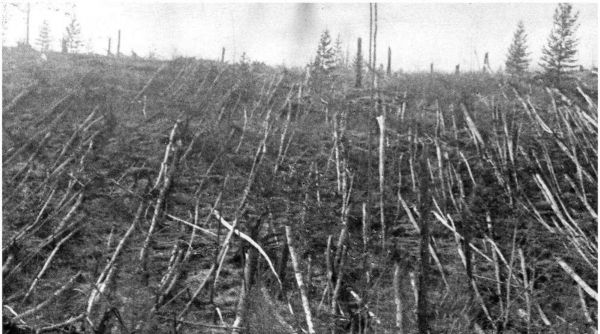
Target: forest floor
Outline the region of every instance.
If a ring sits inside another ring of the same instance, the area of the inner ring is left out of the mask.
[[[590,333],[597,329],[597,73],[580,73],[571,87],[558,91],[534,82],[512,82],[496,74],[467,73],[462,75],[400,74],[380,79],[380,90],[354,89],[350,70],[329,81],[259,64],[229,64],[181,58],[170,61],[49,53],[45,62],[32,50],[3,48],[2,182],[3,330],[112,333],[187,332],[299,333],[304,331],[369,333],[416,332],[418,295],[428,301],[425,315],[432,333]],[[298,278],[305,284],[305,291],[298,288]]]

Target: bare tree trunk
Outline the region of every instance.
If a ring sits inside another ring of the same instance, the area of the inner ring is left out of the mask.
[[[526,265],[524,255],[522,249],[518,248],[518,252],[520,259],[521,267],[523,278],[523,282],[525,290],[525,296],[527,311],[527,334],[531,333],[531,302],[530,283],[528,275],[527,276]]]
[[[255,274],[257,269],[258,259],[258,254],[257,250],[253,247],[251,247],[248,252],[249,253],[248,266],[248,271],[246,275],[246,281],[248,285],[249,290],[255,283]],[[250,239],[257,240],[259,236],[261,225],[261,220],[260,218],[251,226],[250,231]]]
[[[492,257],[494,264],[494,272],[496,281],[496,292],[499,298],[499,304],[500,314],[504,314],[504,304],[502,298],[502,278],[500,268],[501,264],[496,251],[492,249]],[[489,234],[492,241],[495,236],[492,226],[490,213],[486,211],[486,220]]]
[[[327,285],[326,290],[328,289],[330,293],[330,297],[333,293],[333,272],[334,268],[333,267],[333,263],[331,257],[331,248],[333,235],[329,235],[327,241],[327,245],[325,257],[326,262],[327,274]]]
[[[335,158],[336,173],[337,187],[337,192],[342,194],[342,181],[341,176],[342,172],[340,168],[340,158],[338,126],[338,118],[336,113],[333,118],[333,131],[334,147],[333,147]]]
[[[368,70],[371,71],[372,69],[372,48],[373,42],[372,44],[373,38],[373,4],[369,2],[369,7],[370,11],[369,13],[370,17],[369,26],[369,45],[368,66]]]
[[[490,73],[492,72],[489,63],[489,54],[490,53],[486,52],[484,58],[484,63],[483,72],[485,73],[489,72]]]
[[[299,290],[301,295],[302,305],[304,311],[309,334],[316,334],[313,323],[312,318],[312,314],[306,288],[303,281],[302,272],[293,243],[292,238],[292,231],[290,225],[285,227],[286,236],[288,244],[290,256]]]
[[[342,251],[337,274],[335,285],[333,289],[332,297],[331,302],[331,313],[335,315],[337,314],[338,305],[337,300],[339,297],[341,290],[342,283],[343,277],[343,268],[345,263],[346,255],[346,247],[342,245]]]
[[[121,31],[119,28],[118,32],[117,47],[116,53],[117,57],[120,57],[121,53],[120,54],[121,38]]]
[[[377,45],[376,40],[377,42],[377,3],[372,4],[374,8],[373,25],[373,44],[372,65],[372,77],[373,83],[373,85],[376,77],[375,75],[376,63],[376,57]]]
[[[241,333],[237,328],[245,326],[248,304],[248,297],[251,286],[252,267],[254,263],[252,251],[257,252],[252,248],[245,253],[245,262],[243,280],[236,313],[236,317],[232,326],[235,328],[232,333]]]
[[[309,255],[308,259],[307,268],[307,277],[306,284],[308,292],[310,293],[312,284],[312,256]]]
[[[357,42],[357,50],[356,59],[355,70],[356,72],[355,87],[358,88],[362,87],[362,67],[363,69],[362,60],[363,62],[362,55],[362,39],[358,37]]]
[[[421,240],[420,245],[420,263],[419,282],[418,293],[417,318],[419,334],[428,334],[429,330],[428,317],[427,290],[429,251],[429,228],[428,219],[430,208],[429,183],[428,165],[426,160],[428,156],[428,145],[423,143],[423,151],[421,156],[420,167],[421,174],[420,181],[420,223]]]
[[[180,147],[179,145],[174,143],[177,131],[182,121],[178,119],[171,132],[169,142],[165,151],[165,156],[161,166],[161,170],[156,180],[155,187],[156,189],[162,180],[163,182],[162,187],[160,188],[158,197],[155,204],[154,211],[150,226],[139,255],[140,267],[143,273],[147,271],[147,263],[148,251],[153,235],[155,229],[159,219],[161,211],[170,188],[177,168],[178,154]],[[166,172],[169,155],[171,157],[170,168]],[[164,173],[164,179],[161,177],[161,173]]]
[[[590,314],[589,310],[585,301],[585,296],[581,287],[577,286],[578,293],[584,317],[587,323],[592,326],[594,325],[594,322]]]
[[[388,47],[388,57],[387,66],[387,70],[386,72],[388,77],[391,76],[391,47]]]
[[[471,240],[470,236],[471,232],[469,231],[467,226],[467,228],[463,234],[464,239],[463,240],[463,248],[465,259],[465,267],[469,282],[473,280],[472,265],[472,254],[470,246],[470,242]]]
[[[394,291],[394,297],[396,308],[396,325],[398,334],[404,334],[403,321],[403,305],[401,297],[400,282],[400,267],[398,263],[395,263],[393,283]]]
[[[111,39],[109,36],[108,41],[107,56],[110,56],[111,54]]]
[[[43,309],[47,306],[52,305],[55,300],[63,293],[71,288],[82,273],[83,272],[79,271],[65,283],[57,290],[47,299],[43,302],[32,308],[14,317],[11,321],[16,321],[33,314],[38,312]]]
[[[25,302],[31,293],[42,276],[48,268],[52,260],[58,251],[61,246],[76,233],[80,229],[76,228],[74,230],[62,239],[57,243],[54,249],[48,257],[44,264],[42,268],[36,276],[22,300]]]
[[[385,255],[386,229],[384,207],[384,190],[385,180],[384,176],[385,164],[385,120],[386,114],[377,117],[377,121],[379,126],[380,133],[379,140],[379,184],[380,196],[379,200],[380,208],[380,216],[382,245],[382,249]]]
[[[375,59],[375,42],[374,44],[375,36],[373,27],[376,23],[376,5],[370,4],[370,31],[369,54],[369,69],[371,72],[370,100],[373,110],[376,110],[374,95],[375,75],[374,69]],[[367,166],[367,216],[367,220],[370,221],[371,199],[371,190],[372,168],[372,164],[371,121],[371,113],[370,111],[366,122],[367,128],[368,153]]]
[[[409,274],[410,282],[413,293],[413,296],[415,301],[415,305],[418,305],[419,294],[417,286],[415,276],[415,274],[412,270]]]
[[[287,238],[283,238],[283,246],[281,250],[281,256],[279,259],[277,266],[277,273],[279,276],[282,282],[283,288],[279,294],[279,298],[283,298],[285,294],[286,286],[285,282],[286,274],[287,263],[289,258],[289,250],[287,242]]]

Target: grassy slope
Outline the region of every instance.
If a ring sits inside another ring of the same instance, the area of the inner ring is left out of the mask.
[[[144,190],[145,180],[133,180],[131,168],[148,168],[150,183],[156,179],[175,119],[187,120],[178,134],[184,149],[198,133],[190,155],[178,167],[162,211],[192,222],[196,205],[202,226],[223,237],[224,229],[206,216],[221,191],[220,212],[232,222],[263,133],[263,120],[271,109],[272,130],[239,224],[245,233],[259,221],[263,227],[256,238],[276,263],[281,254],[284,223],[293,225],[304,266],[311,257],[313,282],[308,290],[313,310],[317,309],[325,283],[324,253],[328,235],[339,236],[342,201],[336,190],[335,165],[330,155],[333,143],[331,119],[335,112],[347,112],[342,154],[354,179],[349,218],[349,240],[342,303],[347,314],[350,290],[359,292],[382,323],[372,325],[378,331],[394,329],[392,269],[395,262],[402,264],[401,284],[409,330],[415,328],[414,303],[409,274],[418,268],[418,236],[396,196],[399,192],[410,207],[420,202],[410,167],[420,155],[420,148],[411,144],[418,126],[418,139],[431,144],[436,132],[445,167],[438,178],[436,146],[430,146],[433,195],[442,211],[451,215],[462,232],[474,231],[473,243],[491,257],[492,247],[482,241],[486,215],[491,214],[494,240],[509,259],[513,231],[517,231],[517,246],[523,249],[536,284],[533,296],[557,329],[585,328],[574,283],[553,261],[552,255],[563,255],[595,290],[595,276],[560,236],[549,235],[533,218],[531,208],[510,201],[529,199],[549,222],[554,216],[534,180],[534,174],[551,175],[548,165],[556,175],[579,179],[572,164],[550,134],[543,134],[508,87],[500,88],[498,78],[474,74],[455,76],[404,75],[381,83],[390,101],[386,155],[385,211],[388,228],[388,254],[379,252],[379,210],[373,195],[371,240],[367,261],[372,263],[371,283],[364,285],[360,208],[369,188],[377,195],[376,123],[367,119],[368,102],[359,102],[369,92],[347,88],[343,81],[333,93],[320,96],[329,102],[326,122],[319,96],[304,87],[309,97],[299,107],[301,117],[294,118],[285,138],[293,140],[277,174],[272,174],[285,123],[282,107],[293,83],[302,82],[302,77],[289,71],[278,84],[278,73],[267,67],[249,70],[215,63],[182,59],[170,62],[49,54],[47,63],[38,62],[36,54],[4,48],[3,63],[3,106],[34,81],[36,88],[10,111],[3,111],[3,260],[13,259],[3,277],[4,304],[21,313],[45,300],[79,270],[84,274],[51,307],[25,319],[30,326],[42,327],[84,312],[94,283],[134,218],[136,209],[144,197],[154,203],[160,194]],[[105,311],[115,306],[129,331],[139,325],[146,330],[171,331],[173,315],[181,311],[190,297],[185,294],[150,318],[161,278],[167,269],[174,244],[179,240],[183,253],[190,239],[190,229],[161,214],[150,246],[147,270],[140,269],[139,253],[147,233],[154,209],[152,205],[143,215],[117,262],[116,275],[89,317],[97,325]],[[487,327],[478,302],[469,297],[470,289],[451,233],[430,216],[436,247],[450,287],[447,291],[438,271],[432,266],[430,280],[431,320],[434,330],[467,332],[471,319]],[[251,332],[285,332],[285,326],[271,316],[275,311],[294,327],[304,322],[290,265],[284,282],[296,316],[291,316],[282,300],[277,300],[273,277],[263,263],[259,265],[247,325]],[[204,290],[186,317],[186,321],[213,321],[217,307],[229,324],[233,321],[242,277],[242,254],[250,247],[235,238],[212,297]],[[493,113],[505,114],[521,142],[514,167],[500,164],[508,160],[491,148],[486,159],[477,152],[459,104],[466,105],[487,146],[494,147],[494,139],[503,137]],[[199,233],[192,242],[193,249],[169,297],[187,286],[194,290],[211,266],[219,241]],[[81,190],[83,200],[71,219],[79,229],[60,249],[29,299],[21,300],[57,242],[38,250],[39,245],[53,234]],[[596,223],[562,179],[555,187],[587,237],[595,236]],[[474,260],[480,291],[494,318],[499,315],[497,296],[490,263],[475,255]],[[564,131],[552,113],[550,96],[536,86],[521,88],[551,127]],[[515,287],[508,331],[519,331],[526,325],[516,310],[525,308],[522,290]],[[55,193],[42,215],[40,228],[11,244],[16,233],[35,220],[53,188]],[[75,130],[97,105],[96,122],[76,137],[63,156],[58,155]],[[346,326],[347,320],[317,311],[316,324],[320,332],[335,325]],[[595,178],[596,153],[583,144],[578,147],[583,166]],[[366,128],[373,126],[373,177],[368,178]],[[513,180],[503,173],[512,169],[519,181],[519,194],[508,195],[500,180]],[[146,116],[142,115],[142,100],[131,101],[163,64],[165,66],[146,89]],[[596,207],[597,184],[582,184],[592,207]],[[459,198],[461,184],[466,195],[459,211],[447,198],[451,193]],[[597,141],[597,133],[581,127],[582,133],[567,137]],[[244,107],[251,117],[239,149]],[[460,152],[468,159],[478,187],[473,187]],[[402,121],[394,115],[404,101],[407,113]],[[570,97],[588,113],[583,99],[572,93]],[[537,160],[545,146],[551,164]],[[545,328],[538,314],[534,315],[535,330]],[[54,127],[43,146],[39,143],[50,127]],[[439,106],[445,128],[435,118]],[[55,109],[55,103],[68,94],[73,94]],[[54,173],[57,166],[71,158],[63,169]],[[211,174],[204,174],[218,156]],[[62,197],[74,199],[59,207]],[[503,177],[498,178],[492,167],[496,165]],[[15,155],[15,150],[28,143],[24,150]],[[51,123],[63,111],[62,120]],[[264,97],[273,88],[273,98]],[[417,169],[417,181],[424,173]],[[91,136],[94,144],[87,153]],[[259,287],[268,287],[266,296]]]

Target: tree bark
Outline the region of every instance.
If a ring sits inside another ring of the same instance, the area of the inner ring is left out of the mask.
[[[396,307],[396,325],[398,334],[404,334],[403,321],[403,305],[401,297],[400,282],[400,267],[398,263],[395,264],[394,273],[393,283],[394,291],[394,299]]]
[[[278,295],[281,300],[285,294],[286,286],[285,282],[286,274],[287,263],[289,259],[289,250],[287,242],[287,238],[283,238],[283,246],[281,251],[281,255],[278,262],[277,267],[277,273],[279,276],[281,280],[283,288],[282,289],[280,294]]]
[[[385,248],[386,236],[386,229],[384,207],[384,192],[385,178],[384,174],[385,168],[385,120],[386,116],[384,111],[384,115],[381,115],[376,118],[378,123],[380,132],[379,141],[379,187],[380,192],[379,196],[380,212],[381,234],[382,242],[382,249],[385,255],[386,246]]]
[[[313,323],[312,318],[312,314],[306,288],[304,284],[302,273],[295,248],[293,244],[292,237],[292,231],[290,225],[285,227],[286,236],[288,244],[290,256],[292,263],[295,276],[299,290],[300,290],[302,305],[304,311],[309,334],[316,334]]]
[[[118,30],[117,47],[116,54],[118,58],[121,54],[120,52],[121,40],[121,30]]]
[[[428,219],[430,208],[429,185],[429,176],[427,172],[428,168],[427,164],[428,146],[423,143],[423,149],[420,161],[420,169],[421,173],[420,182],[420,230],[421,234],[420,251],[420,265],[418,293],[417,312],[417,318],[419,334],[428,334],[429,330],[428,317],[427,290],[429,251],[429,232]]]
[[[391,47],[388,47],[388,54],[387,69],[386,74],[387,72],[387,76],[391,76]]]

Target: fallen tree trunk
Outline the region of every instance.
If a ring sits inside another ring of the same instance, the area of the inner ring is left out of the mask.
[[[291,261],[292,259],[293,268],[298,286],[301,295],[302,305],[304,311],[309,334],[316,334],[314,327],[312,319],[312,313],[310,308],[310,304],[307,293],[306,288],[304,284],[302,273],[295,248],[293,244],[291,227],[286,225],[285,229],[290,255]]]

